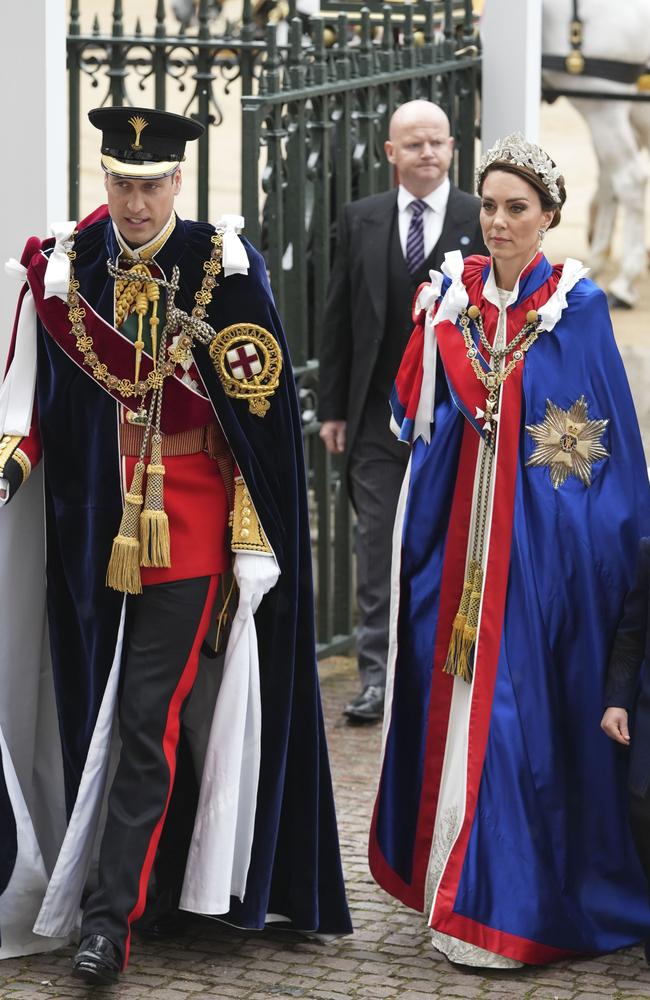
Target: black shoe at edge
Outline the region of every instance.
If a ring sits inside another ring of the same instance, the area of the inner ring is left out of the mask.
[[[383,717],[385,688],[375,685],[368,685],[359,696],[346,706],[343,713],[351,723],[367,723],[379,721]]]
[[[119,951],[112,941],[100,934],[92,934],[83,938],[76,954],[73,959],[73,975],[90,985],[105,985],[117,983],[122,964],[121,957]]]

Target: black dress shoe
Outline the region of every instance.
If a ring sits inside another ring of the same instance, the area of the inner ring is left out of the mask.
[[[352,711],[362,704],[365,698],[366,687],[358,695],[347,704],[342,714],[346,714],[350,711]]]
[[[92,934],[84,937],[73,960],[73,975],[90,985],[102,985],[113,984],[117,982],[122,963],[120,953],[112,941],[100,934]]]
[[[384,710],[384,687],[369,684],[357,698],[346,706],[343,713],[351,724],[373,723],[382,719]]]

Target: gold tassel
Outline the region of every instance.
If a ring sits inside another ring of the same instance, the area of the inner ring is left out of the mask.
[[[454,619],[446,661],[443,668],[443,672],[453,675],[460,675],[458,668],[464,631],[466,626],[471,594],[473,589],[474,579],[478,564],[471,559],[464,584],[458,611]]]
[[[164,508],[164,499],[163,478],[165,474],[165,467],[162,463],[161,436],[158,432],[152,435],[151,461],[147,468],[147,485],[145,502],[140,519],[141,528],[140,539],[140,564],[146,567],[171,567],[169,520]]]
[[[459,658],[460,676],[468,682],[472,681],[475,652],[475,647],[483,586],[483,569],[478,565],[475,571],[472,591],[471,593],[466,623],[463,634]]]
[[[124,509],[118,533],[113,542],[112,551],[107,571],[106,582],[107,586],[122,592],[139,595],[142,591],[140,568],[140,545],[139,536],[140,510],[143,504],[142,487],[144,472],[144,463],[139,460],[135,466],[130,490],[126,493]]]
[[[148,309],[148,301],[146,292],[139,292],[136,297],[135,312],[138,318],[138,325],[137,338],[134,344],[136,353],[134,382],[138,382],[139,378],[142,354],[145,344],[143,338],[143,321]]]
[[[227,595],[225,597],[217,622],[217,628],[214,649],[215,653],[220,653],[224,651],[226,644],[227,637],[231,624],[231,615],[229,612],[229,606],[231,598],[235,588],[235,579],[232,577]],[[222,574],[221,579],[221,585],[223,589],[224,578]]]
[[[160,320],[157,314],[158,303],[160,296],[160,289],[154,281],[147,283],[146,290],[148,299],[152,304],[152,310],[149,322],[154,370],[157,368],[158,342],[158,328]]]

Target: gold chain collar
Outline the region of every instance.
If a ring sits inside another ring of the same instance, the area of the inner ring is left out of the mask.
[[[150,372],[145,379],[134,381],[114,375],[93,349],[94,343],[85,326],[86,309],[80,304],[78,292],[80,285],[74,274],[74,263],[77,254],[73,247],[67,254],[70,261],[70,276],[67,295],[68,313],[72,333],[76,339],[76,346],[83,357],[83,364],[88,367],[96,380],[106,385],[108,389],[126,399],[135,396],[145,397],[149,391],[160,388],[165,378],[173,374],[175,369],[175,360],[166,361]],[[196,304],[192,311],[192,316],[198,319],[203,319],[212,300],[213,291],[222,268],[223,233],[218,230],[211,238],[213,249],[209,258],[202,264],[205,274],[200,288],[194,295]],[[191,348],[191,338],[187,337],[188,342],[187,349]],[[73,241],[77,235],[76,230],[72,237]]]
[[[485,420],[483,428],[490,437],[495,432],[495,424],[498,419],[498,413],[500,389],[541,333],[538,313],[533,309],[527,313],[525,326],[501,349],[494,349],[489,343],[485,334],[481,314],[477,306],[473,305],[459,313],[459,319],[469,361],[476,378],[480,381],[487,391],[486,407],[484,411],[477,408],[476,417]],[[494,367],[485,372],[478,358],[479,353],[471,334],[470,325],[471,320],[476,324],[480,340],[493,358]],[[512,352],[512,358],[505,368],[500,368],[501,362]]]

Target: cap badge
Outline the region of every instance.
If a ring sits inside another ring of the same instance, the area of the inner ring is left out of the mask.
[[[131,147],[134,151],[138,151],[142,149],[140,142],[140,136],[142,132],[147,126],[149,124],[142,116],[134,116],[127,121],[132,126],[135,132],[135,140]]]

